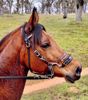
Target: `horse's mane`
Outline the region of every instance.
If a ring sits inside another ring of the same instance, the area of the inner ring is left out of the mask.
[[[15,33],[23,26],[21,26],[19,27],[13,31],[7,34],[5,37],[0,40],[0,54],[1,52],[7,44],[11,39],[12,36],[13,38],[14,33]]]

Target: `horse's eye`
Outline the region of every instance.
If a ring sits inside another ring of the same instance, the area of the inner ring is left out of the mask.
[[[40,46],[43,48],[47,48],[51,45],[49,43],[45,43]]]

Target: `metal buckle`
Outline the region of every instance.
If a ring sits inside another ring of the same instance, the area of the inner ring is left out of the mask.
[[[29,48],[30,48],[31,44],[30,42],[26,42],[26,47]]]
[[[48,68],[50,72],[49,74],[48,72],[46,76],[50,78],[53,78],[54,77],[54,73],[53,68],[52,70],[53,64],[52,63],[48,63]]]
[[[31,45],[30,41],[28,37],[25,38],[26,47],[29,48]]]
[[[31,45],[30,41],[30,37],[31,39],[32,35],[31,33],[28,37],[27,34],[25,34],[25,39],[26,47],[29,48],[30,48]]]
[[[40,54],[36,49],[34,52],[38,58],[40,55]]]

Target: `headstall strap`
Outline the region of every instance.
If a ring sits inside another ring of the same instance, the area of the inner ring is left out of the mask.
[[[25,28],[26,22],[21,29],[23,38],[27,48],[30,48],[31,45],[30,40],[31,36],[32,38],[32,36],[31,32],[30,35],[27,34],[25,30]]]
[[[25,43],[27,48],[30,48],[31,44],[29,38],[27,36],[25,39]]]
[[[54,74],[53,69],[53,65],[55,65],[49,62],[36,50],[34,52],[37,57],[41,60],[48,65],[48,73],[46,75],[47,77],[52,78],[53,78]]]
[[[47,60],[37,51],[39,50],[34,50],[35,55],[41,60],[45,63],[48,64]]]
[[[28,66],[30,66],[30,51],[31,44],[30,39],[32,36],[31,32],[30,35],[27,34],[25,30],[26,22],[21,29],[21,31],[23,38],[24,41],[27,49],[28,55]],[[31,67],[30,67],[30,71],[32,71]]]
[[[48,68],[48,73],[46,75],[47,77],[52,78],[54,75],[53,66],[55,65],[59,65],[56,63],[49,62],[45,59],[46,58],[42,56],[39,51],[35,49],[36,50],[33,50],[35,55],[42,61],[47,64]],[[29,37],[25,31],[25,26],[24,24],[23,29],[24,39],[26,46],[28,49],[28,62],[30,66],[30,48],[31,46],[30,39],[32,36],[31,32],[30,34]],[[71,62],[73,58],[72,59],[71,55],[68,55],[67,53],[63,53],[65,54],[61,57],[60,61],[61,60],[62,64],[63,65],[58,67],[63,67],[67,65]],[[33,72],[31,69],[30,70]],[[39,23],[38,25],[40,25]]]
[[[49,68],[48,72],[49,71],[47,75],[49,78],[53,78],[54,77],[53,64],[49,63],[48,66],[48,70]]]
[[[53,69],[53,64],[49,63],[39,52],[38,50],[34,50],[34,54],[42,61],[48,65],[48,72],[49,73],[45,74],[45,78],[53,78],[54,74]],[[26,23],[22,28],[22,32],[24,40],[25,43],[28,50],[28,65],[30,66],[30,50],[31,44],[30,39],[32,36],[31,32],[30,34],[29,37],[25,31],[25,27]],[[36,72],[33,72],[31,68],[30,67],[30,70],[30,71],[34,73]],[[39,76],[40,78],[40,75]]]

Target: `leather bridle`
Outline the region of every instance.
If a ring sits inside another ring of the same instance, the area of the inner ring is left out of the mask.
[[[48,72],[47,73],[43,75],[39,75],[39,72],[38,75],[40,76],[33,76],[35,77],[29,76],[0,76],[0,79],[31,79],[29,80],[34,79],[44,79],[53,78],[54,77],[54,73],[53,68],[56,64],[58,67],[64,67],[70,63],[73,59],[71,55],[69,55],[66,53],[63,54],[65,55],[61,55],[63,56],[58,59],[62,62],[61,63],[59,66],[59,64],[55,62],[51,62],[47,61],[45,57],[41,55],[41,53],[36,49],[34,49],[32,48],[31,39],[33,35],[33,33],[32,35],[33,31],[29,33],[31,34],[29,35],[27,34],[25,30],[25,25],[27,24],[25,24],[21,27],[21,31],[23,39],[27,49],[28,53],[28,65],[30,69],[30,71],[33,73],[37,73],[33,71],[30,66],[30,49],[31,47],[33,51],[36,56],[42,61],[46,64],[47,64],[48,70]],[[36,24],[39,25],[40,25],[41,28],[43,26],[40,24]]]
[[[30,34],[29,36],[25,31],[25,24],[22,28],[22,33],[25,44],[28,51],[28,64],[30,67],[30,49],[31,47],[33,51],[36,56],[42,61],[46,64],[47,64],[48,70],[48,72],[44,75],[51,78],[55,75],[54,74],[53,68],[56,64],[58,67],[64,67],[69,64],[72,60],[73,59],[71,55],[69,55],[66,53],[63,54],[65,55],[61,55],[63,56],[58,59],[62,62],[61,63],[59,66],[59,64],[55,62],[51,62],[47,61],[45,57],[42,55],[41,54],[37,49],[33,49],[31,45],[32,45],[30,40],[32,37],[33,30]],[[39,26],[43,29],[42,27],[44,27],[40,24],[36,24]],[[31,70],[30,68],[31,72],[35,73],[37,72],[32,71],[32,68]]]

